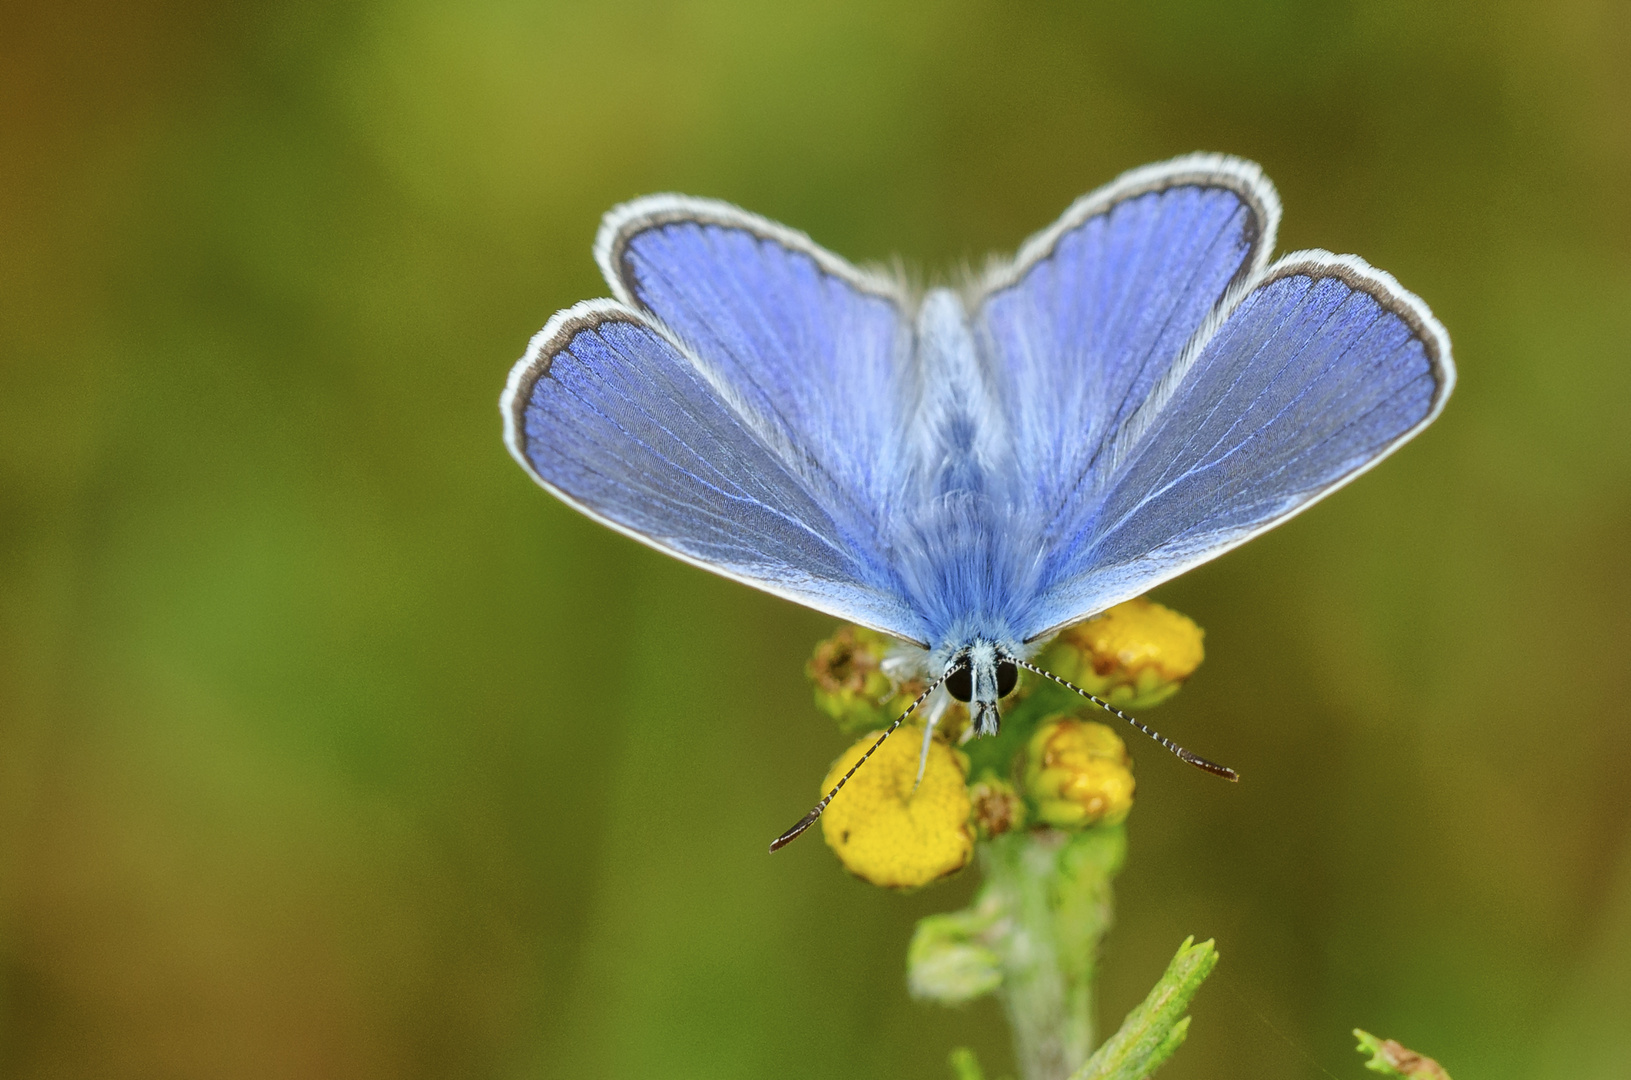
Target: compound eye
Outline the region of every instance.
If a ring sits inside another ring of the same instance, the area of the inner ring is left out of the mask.
[[[973,679],[971,666],[965,661],[947,676],[944,684],[947,690],[954,699],[966,703],[970,701],[973,695]]]
[[[1005,697],[1011,693],[1017,685],[1019,669],[1014,662],[1007,660],[999,660],[996,671],[998,697]]]

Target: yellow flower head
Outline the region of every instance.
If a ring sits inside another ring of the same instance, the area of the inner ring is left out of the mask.
[[[1040,661],[1045,668],[1124,709],[1145,709],[1170,697],[1203,661],[1203,632],[1190,618],[1141,597],[1121,604],[1060,632]]]
[[[875,885],[894,888],[916,888],[960,869],[971,859],[975,839],[969,823],[971,805],[966,783],[966,763],[956,751],[938,740],[931,741],[923,779],[917,783],[923,728],[909,725],[897,731],[847,783],[822,816],[824,838],[849,872]],[[837,760],[822,784],[823,795],[854,765],[882,732],[872,732],[858,741]]]
[[[1063,828],[1083,828],[1098,824],[1117,824],[1124,820],[1132,807],[1135,784],[1125,744],[1113,730],[1100,723],[1064,718],[1041,724],[1029,743],[1025,787],[1037,805],[1038,817],[1044,823]]]

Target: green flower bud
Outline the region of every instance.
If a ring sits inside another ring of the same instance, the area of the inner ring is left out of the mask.
[[[998,988],[1002,982],[1001,957],[989,939],[994,926],[1003,913],[999,905],[985,904],[968,910],[929,916],[919,920],[907,953],[907,977],[909,993],[915,998],[950,1005],[960,1005],[976,999]]]
[[[1173,695],[1202,662],[1204,632],[1189,618],[1142,597],[1117,605],[1090,619],[1062,630],[1037,661],[1040,665],[1118,707],[1131,710],[1147,709]]]
[[[806,667],[806,673],[813,682],[816,706],[837,721],[842,732],[852,734],[885,726],[903,711],[910,702],[910,685],[899,686],[882,671],[881,664],[891,644],[890,638],[871,630],[846,624],[817,645]]]
[[[1065,829],[1078,829],[1100,824],[1117,824],[1125,820],[1132,806],[1135,784],[1125,744],[1111,728],[1099,723],[1072,719],[1067,716],[1044,722],[1033,735],[1028,748],[1025,789],[1037,808],[1037,818],[1043,823]]]
[[[1382,1040],[1360,1029],[1354,1029],[1353,1033],[1358,1040],[1358,1051],[1372,1057],[1366,1064],[1366,1069],[1402,1080],[1450,1080],[1449,1074],[1437,1061],[1411,1050],[1394,1040]]]

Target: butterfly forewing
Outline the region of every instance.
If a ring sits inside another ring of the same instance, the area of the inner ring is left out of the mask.
[[[1115,435],[1171,367],[1231,286],[1260,269],[1278,221],[1278,198],[1254,165],[1209,155],[1198,155],[1134,172],[1074,205],[1055,225],[1027,243],[1012,265],[991,273],[975,317],[979,338],[991,364],[1020,462],[1042,518],[1044,544],[1075,532]]]
[[[911,378],[911,333],[897,288],[885,279],[862,272],[792,230],[712,200],[666,195],[640,199],[609,213],[596,248],[604,271],[621,298],[650,312],[687,345],[723,393],[764,426],[763,435],[785,447],[783,455],[828,508],[863,533],[880,533],[879,510],[897,493],[905,440],[900,408]]]
[[[578,305],[553,319],[512,374],[505,400],[511,450],[537,479],[576,507],[628,534],[692,562],[826,612],[909,638],[921,633],[914,616],[856,552],[868,550],[870,537],[854,535],[813,495],[808,484],[702,372],[686,350],[642,316],[611,300]]]
[[[1313,252],[1290,256],[1266,272],[1143,403],[1109,453],[1103,485],[1078,531],[1063,538],[1057,550],[1057,576],[1033,612],[1033,634],[1041,634],[1144,591],[1276,525],[1371,467],[1436,417],[1454,381],[1447,337],[1419,300],[1357,258]]]

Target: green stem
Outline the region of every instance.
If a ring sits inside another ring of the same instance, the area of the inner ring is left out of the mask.
[[[1119,825],[1073,834],[1051,831],[1009,834],[982,845],[982,868],[987,881],[974,908],[999,913],[985,939],[997,955],[1002,977],[999,993],[1012,1027],[1017,1063],[1022,1080],[1065,1080],[1086,1061],[1093,1048],[1093,987],[1099,941],[1112,923],[1112,881],[1125,857],[1125,831]]]

